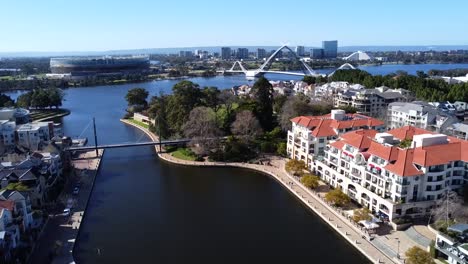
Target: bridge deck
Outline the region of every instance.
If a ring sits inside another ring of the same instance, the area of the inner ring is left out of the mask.
[[[147,142],[131,143],[109,144],[94,146],[72,147],[65,150],[67,151],[83,151],[97,149],[95,148],[102,149],[122,148],[124,147],[143,146],[162,145],[176,145],[190,142],[190,139],[180,139],[176,140],[163,140],[162,142],[156,141]]]

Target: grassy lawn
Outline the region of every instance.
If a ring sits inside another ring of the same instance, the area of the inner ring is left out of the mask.
[[[170,152],[172,156],[179,159],[191,161],[195,161],[196,160],[196,156],[195,155],[190,149],[186,148],[178,148]]]
[[[0,80],[12,80],[15,78],[12,76],[0,76]]]
[[[131,119],[128,119],[128,121],[135,124],[143,127],[147,129],[149,129],[149,125],[145,123],[132,119],[134,118],[129,118]]]

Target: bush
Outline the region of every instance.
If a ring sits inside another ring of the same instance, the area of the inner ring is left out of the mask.
[[[286,157],[287,155],[287,146],[286,142],[280,142],[277,146],[276,152],[279,156]]]
[[[261,152],[264,153],[274,153],[276,150],[276,145],[274,143],[266,141],[262,142],[261,141],[260,148]]]

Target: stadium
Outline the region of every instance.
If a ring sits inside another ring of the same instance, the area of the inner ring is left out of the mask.
[[[88,57],[74,57],[52,58],[50,60],[50,69],[53,74],[65,74],[70,73],[73,75],[106,73],[129,72],[145,70],[149,69],[150,63],[149,57],[145,55],[134,56],[110,56]]]

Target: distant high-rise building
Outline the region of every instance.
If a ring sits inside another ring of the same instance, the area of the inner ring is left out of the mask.
[[[179,57],[187,57],[185,58],[193,57],[193,52],[191,51],[179,51]]]
[[[304,46],[296,46],[295,51],[297,55],[298,56],[299,56],[303,57],[305,54],[305,50]]]
[[[260,59],[266,58],[266,50],[261,48],[260,47],[257,51],[257,58]]]
[[[310,50],[310,57],[313,59],[321,59],[323,58],[324,50],[325,49],[318,48],[314,48]]]
[[[324,58],[335,58],[337,57],[337,53],[338,41],[336,40],[332,40],[334,41],[323,41],[322,43],[322,47],[324,51]]]
[[[238,48],[237,50],[237,54],[236,54],[238,59],[247,59],[249,56],[249,50],[246,48]]]
[[[221,50],[221,58],[224,60],[229,60],[231,57],[231,48],[229,47],[222,47]]]

